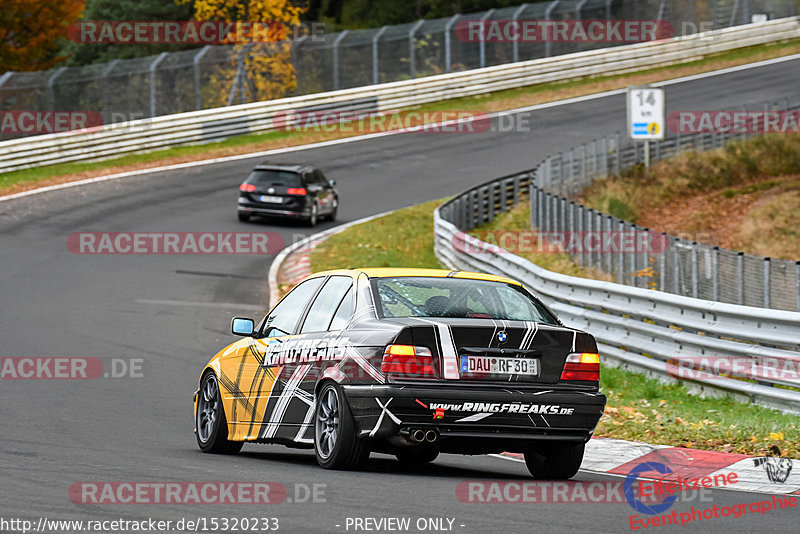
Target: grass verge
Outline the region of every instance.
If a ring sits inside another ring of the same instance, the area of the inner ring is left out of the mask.
[[[597,436],[639,441],[681,447],[759,455],[765,455],[773,445],[779,447],[784,456],[800,458],[800,434],[797,417],[754,405],[741,403],[729,398],[702,398],[690,395],[687,389],[679,384],[666,384],[626,370],[605,366],[601,374],[601,389],[608,397],[608,405],[596,432]],[[313,272],[332,269],[356,267],[403,267],[442,268],[433,253],[433,230],[432,211],[445,200],[438,200],[403,209],[372,221],[351,227],[320,244],[311,254],[311,268]],[[476,231],[481,232],[500,230],[522,230],[528,228],[527,202],[522,202],[515,209]],[[555,254],[527,255],[543,267],[583,277],[588,272],[570,262],[568,256]]]
[[[641,165],[623,172],[620,176],[596,182],[583,191],[579,200],[589,207],[661,232],[666,232],[726,248],[769,257],[792,260],[800,258],[800,134],[773,134],[730,143],[725,148],[706,152],[688,152],[657,163],[648,171]]]
[[[563,82],[542,84],[474,97],[468,97],[438,102],[416,108],[420,111],[473,110],[487,113],[543,103],[684,76],[800,53],[800,39],[768,45],[761,45],[709,56],[694,62],[645,70],[637,73],[580,79]],[[344,132],[301,131],[297,132],[277,132],[239,136],[221,142],[171,148],[90,163],[65,163],[39,168],[16,171],[0,175],[0,194],[9,194],[34,188],[110,174],[167,165],[301,145],[347,137],[352,135]]]

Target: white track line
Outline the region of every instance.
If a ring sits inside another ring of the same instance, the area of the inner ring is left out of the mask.
[[[0,197],[0,202],[21,198],[32,195],[113,180],[131,176],[190,168],[225,162],[283,154],[356,142],[405,133],[415,130],[411,129],[374,133],[309,144],[198,161],[156,167],[119,173],[40,188]],[[665,86],[748,70],[800,59],[800,54],[796,54],[733,67],[654,83],[653,86]],[[487,114],[491,118],[528,112],[604,98],[626,93],[627,89],[619,89],[594,94]],[[426,125],[426,129],[446,126],[462,121],[445,121]]]

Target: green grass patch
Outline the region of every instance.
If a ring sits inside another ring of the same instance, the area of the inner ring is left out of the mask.
[[[680,384],[666,384],[637,373],[604,365],[601,372],[601,390],[608,396],[608,404],[595,435],[622,439],[644,441],[649,443],[755,455],[766,455],[772,446],[777,446],[784,456],[800,458],[800,432],[797,415],[786,414],[753,404],[745,404],[728,397],[706,398],[690,395],[688,390]]]
[[[440,101],[414,108],[421,111],[464,110],[479,110],[487,112],[516,108],[535,102],[542,102],[628,86],[634,77],[654,76],[658,79],[667,79],[677,71],[689,69],[700,72],[800,52],[800,39],[768,45],[760,45],[709,56],[697,61],[645,70],[635,73],[577,79],[563,82],[548,83],[496,92],[491,94]],[[192,160],[209,158],[302,144],[348,136],[344,134],[309,133],[301,132],[275,132],[238,136],[219,142],[197,145],[176,147],[124,156],[91,163],[66,163],[0,174],[0,193],[15,186],[84,173],[133,165],[152,164],[157,162],[168,163],[172,160]]]
[[[378,267],[394,267],[443,268],[434,255],[433,244],[433,210],[446,200],[442,199],[402,209],[369,222],[359,224],[331,237],[315,248],[311,255],[311,268],[313,272],[335,269]]]

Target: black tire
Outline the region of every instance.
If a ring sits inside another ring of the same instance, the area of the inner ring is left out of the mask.
[[[310,216],[306,219],[306,223],[309,227],[313,227],[317,224],[319,217],[319,208],[317,203],[313,202],[310,209]]]
[[[332,382],[327,382],[322,386],[316,400],[314,423],[314,448],[317,461],[320,466],[326,469],[350,470],[362,465],[368,458],[370,452],[365,441],[358,438],[356,434],[356,427],[347,402],[340,387]]]
[[[240,452],[244,442],[227,440],[228,430],[226,416],[222,405],[217,378],[213,372],[207,372],[203,378],[197,400],[195,431],[199,448],[205,453],[226,454],[234,454]]]
[[[338,198],[334,198],[332,210],[329,216],[329,219],[331,222],[335,221],[338,213]]]
[[[567,480],[576,475],[579,470],[584,454],[585,444],[561,443],[548,443],[532,447],[524,453],[525,462],[532,477],[539,480]]]
[[[238,212],[238,220],[241,222],[249,222],[250,218],[250,215],[246,213]]]
[[[440,452],[436,447],[422,446],[416,446],[418,447],[413,447],[398,449],[395,454],[399,462],[405,464],[425,464],[430,463],[436,460]]]

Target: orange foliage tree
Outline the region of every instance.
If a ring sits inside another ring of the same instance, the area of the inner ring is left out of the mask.
[[[223,43],[236,43],[231,58],[235,59],[248,43],[255,43],[248,48],[245,62],[247,87],[253,101],[266,100],[284,97],[292,93],[296,86],[296,78],[290,55],[291,44],[287,39],[291,38],[293,30],[300,26],[300,17],[308,9],[307,2],[287,0],[194,0],[194,18],[199,21],[220,21],[239,22]],[[227,69],[220,69],[215,79],[225,78],[232,84],[236,71],[235,61]],[[176,0],[180,3],[185,3],[193,0]],[[221,99],[227,95],[216,95]]]
[[[67,58],[58,56],[59,40],[67,36],[67,26],[80,18],[85,8],[86,0],[3,0],[0,10],[0,74],[6,71],[23,71],[44,70]]]

